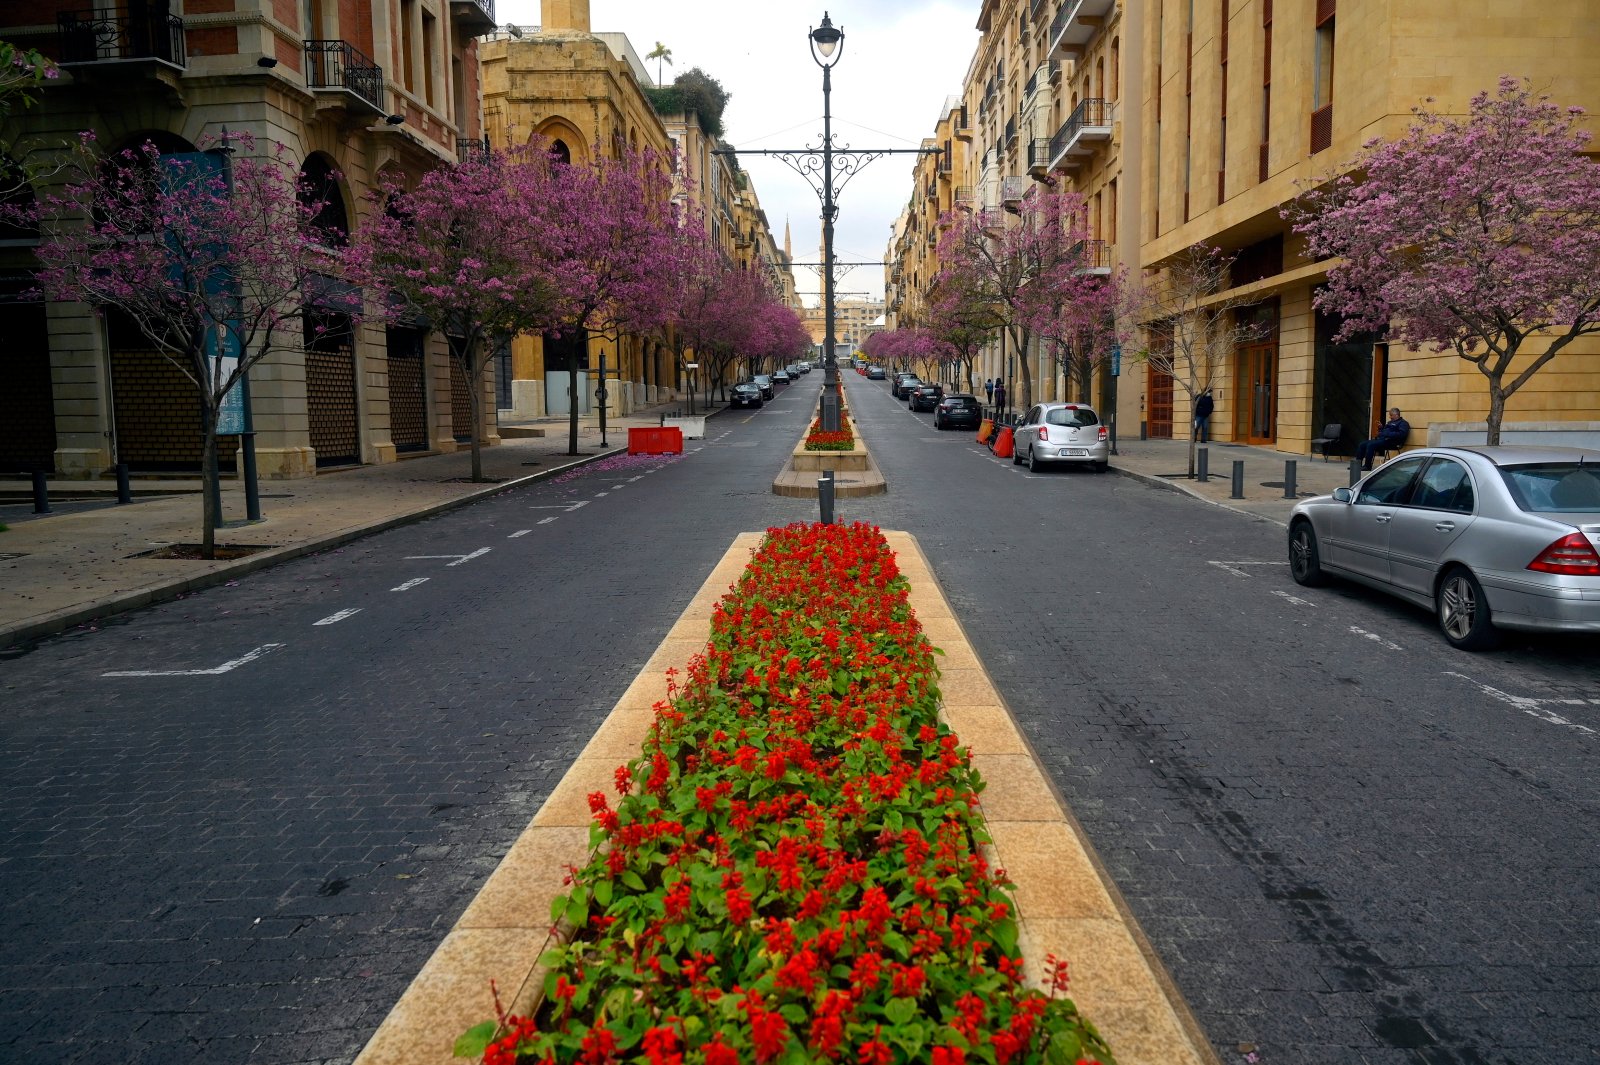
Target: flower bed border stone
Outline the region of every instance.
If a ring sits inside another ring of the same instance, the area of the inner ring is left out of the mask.
[[[972,762],[988,783],[979,801],[993,842],[988,856],[1014,880],[1023,954],[1030,983],[1042,987],[1045,951],[1064,957],[1071,963],[1071,996],[1106,1037],[1122,1065],[1217,1065],[1218,1060],[1067,808],[1001,700],[910,533],[884,532],[910,587],[910,602],[930,642],[942,649],[943,718],[972,753]],[[550,901],[564,892],[567,867],[581,867],[589,860],[589,792],[610,789],[616,766],[636,756],[653,719],[653,705],[667,696],[667,669],[684,670],[691,656],[704,649],[714,606],[743,570],[765,534],[748,532],[737,537],[669,633],[356,1060],[358,1065],[460,1065],[451,1050],[458,1035],[490,1012],[489,981],[494,980],[509,1012],[532,1014],[545,977],[536,960],[557,936],[564,940],[569,930],[549,925]]]

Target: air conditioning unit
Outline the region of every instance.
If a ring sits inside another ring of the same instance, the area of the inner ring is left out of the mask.
[[[1002,179],[1001,196],[1002,205],[1009,208],[1020,206],[1029,186],[1029,179],[1022,176],[1013,176]]]

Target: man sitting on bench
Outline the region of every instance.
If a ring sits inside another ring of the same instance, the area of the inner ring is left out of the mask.
[[[1360,460],[1362,470],[1371,471],[1373,454],[1397,449],[1405,443],[1410,431],[1409,423],[1401,416],[1401,411],[1397,408],[1391,408],[1388,413],[1389,419],[1378,431],[1376,436],[1357,445],[1355,452],[1356,458]]]

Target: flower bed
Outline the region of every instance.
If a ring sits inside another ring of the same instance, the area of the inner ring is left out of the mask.
[[[848,451],[854,449],[855,442],[852,430],[845,421],[846,428],[836,431],[825,431],[821,429],[821,421],[819,417],[812,424],[805,439],[804,450],[811,451]]]
[[[546,997],[536,1019],[503,1016],[466,1034],[458,1049],[489,1062],[799,1063],[809,1061],[975,1063],[1112,1061],[1108,1048],[1066,997],[1066,963],[1054,963],[1047,993],[1024,987],[1009,885],[983,859],[978,777],[956,737],[938,720],[935,654],[913,616],[892,553],[876,527],[797,525],[774,530],[714,614],[710,643],[658,714],[641,756],[616,772],[616,808],[603,791],[590,795],[595,856],[551,910],[581,931],[572,943],[547,953]]]

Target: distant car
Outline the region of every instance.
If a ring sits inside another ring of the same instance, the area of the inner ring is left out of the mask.
[[[802,361],[798,363],[799,370],[803,374],[809,374],[813,368],[812,363],[808,361]]]
[[[765,404],[761,389],[753,383],[746,382],[737,384],[733,387],[730,393],[730,406],[738,408],[748,408],[759,409]]]
[[[1017,423],[1013,443],[1013,463],[1026,462],[1031,471],[1038,472],[1050,464],[1088,464],[1098,473],[1109,468],[1109,431],[1091,406],[1078,403],[1051,402],[1032,406]]]
[[[891,394],[894,398],[902,400],[906,399],[910,388],[918,386],[922,383],[914,373],[900,372],[895,375],[891,388]]]
[[[870,380],[884,380],[887,375],[885,369],[880,366],[872,366],[864,371],[866,376]]]
[[[934,410],[934,428],[941,430],[952,428],[978,428],[982,419],[982,408],[976,396],[964,393],[957,393],[943,397]]]
[[[785,370],[780,369],[770,376],[775,384],[786,384],[790,383],[792,379],[789,373]]]
[[[909,409],[916,412],[936,410],[939,403],[943,398],[944,392],[942,385],[936,384],[924,383],[909,392]]]
[[[760,390],[763,399],[773,399],[775,396],[775,385],[773,379],[770,375],[758,374],[753,376],[751,383],[755,384]]]
[[[1485,650],[1498,643],[1499,629],[1600,634],[1600,450],[1520,446],[1462,446],[1417,449],[1403,453],[1350,487],[1299,503],[1291,513],[1288,537],[1290,572],[1296,583],[1315,587],[1334,574],[1380,589],[1434,612],[1446,642],[1462,650]]]

